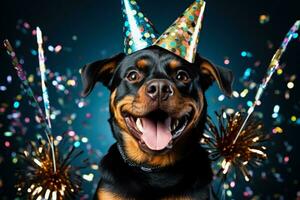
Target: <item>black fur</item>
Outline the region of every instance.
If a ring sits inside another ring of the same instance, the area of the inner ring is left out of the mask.
[[[100,165],[101,174],[102,178],[99,184],[102,187],[118,194],[122,194],[129,198],[132,197],[137,200],[156,200],[168,196],[179,196],[189,194],[195,199],[209,199],[210,191],[210,183],[212,178],[212,174],[210,164],[207,153],[199,146],[196,148],[182,160],[177,163],[173,166],[168,167],[152,172],[146,172],[137,167],[128,166],[121,157],[116,145],[115,143],[110,149],[107,155],[102,160]]]
[[[208,87],[216,80],[220,88],[226,95],[230,96],[233,77],[232,72],[227,69],[215,66],[207,60],[197,55],[195,63],[192,64],[161,48],[154,46],[134,53],[129,55],[120,54],[110,59],[99,61],[85,66],[82,72],[82,76],[84,87],[83,96],[88,95],[99,80],[112,91],[117,88],[117,92],[115,102],[128,95],[135,95],[140,87],[149,80],[156,79],[165,79],[173,82],[182,96],[193,98],[198,104],[203,104],[203,110],[198,121],[190,131],[188,140],[182,153],[185,157],[173,165],[153,171],[149,172],[143,170],[138,166],[131,166],[122,158],[116,144],[112,145],[108,153],[102,160],[100,165],[101,173],[101,179],[98,186],[112,192],[132,199],[149,199],[153,200],[171,196],[182,196],[186,195],[195,199],[211,199],[210,192],[210,183],[212,179],[212,173],[207,153],[201,147],[199,143],[203,130],[206,119],[207,105],[206,98],[202,103],[197,93],[202,92],[203,96]],[[136,61],[142,58],[146,58],[149,66],[143,71],[144,77],[142,81],[134,84],[128,82],[125,78],[127,72],[131,69],[136,69]],[[191,83],[185,84],[174,80],[174,72],[166,67],[168,62],[173,59],[180,61],[180,68],[186,71],[189,75],[191,79]],[[121,148],[123,144],[122,136],[111,109],[111,117],[109,121],[112,129],[113,135]],[[203,66],[209,65],[208,69]]]

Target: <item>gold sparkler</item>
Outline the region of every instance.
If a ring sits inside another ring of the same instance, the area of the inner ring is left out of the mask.
[[[245,113],[236,112],[235,114],[229,115],[224,112],[220,114],[216,113],[219,125],[218,128],[208,116],[205,132],[201,142],[208,151],[210,156],[211,160],[216,161],[220,161],[221,167],[219,170],[219,175],[221,172],[224,176],[229,172],[232,167],[240,171],[243,175],[246,181],[250,180],[249,166],[256,166],[261,164],[267,157],[266,152],[265,154],[266,147],[264,147],[262,143],[268,139],[268,136],[263,133],[263,128],[262,124],[259,120],[255,115],[251,115],[235,143],[233,141],[237,134],[245,119],[246,115]]]
[[[48,142],[42,141],[38,144],[31,142],[27,149],[21,155],[28,164],[27,168],[23,170],[18,172],[19,181],[16,185],[18,193],[22,196],[26,197],[31,200],[36,200],[49,199],[56,200],[75,199],[80,192],[81,180],[80,176],[77,173],[80,168],[79,167],[75,168],[70,165],[71,162],[83,153],[82,151],[76,151],[73,146],[64,159],[56,148],[55,152],[56,162],[56,172],[53,171],[53,165],[51,149]]]

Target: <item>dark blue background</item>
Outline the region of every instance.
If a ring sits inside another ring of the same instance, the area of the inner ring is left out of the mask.
[[[97,87],[87,100],[88,105],[80,110],[75,102],[79,97],[81,86],[78,71],[84,64],[116,54],[123,50],[122,18],[119,0],[104,1],[100,0],[32,1],[23,1],[11,0],[1,2],[0,25],[0,40],[7,38],[14,44],[17,40],[21,41],[21,46],[16,49],[19,56],[25,60],[24,68],[29,74],[34,74],[36,83],[32,85],[36,94],[41,94],[37,73],[38,61],[36,56],[32,55],[31,50],[36,48],[35,37],[31,35],[31,30],[38,25],[49,39],[45,45],[47,60],[47,67],[52,71],[77,77],[77,86],[71,89],[71,95],[65,95],[49,84],[50,104],[63,113],[53,122],[55,135],[59,135],[67,130],[73,130],[79,135],[89,137],[89,143],[95,151],[84,154],[96,163],[101,159],[92,152],[104,153],[113,141],[107,121],[108,92],[103,86]],[[291,25],[300,18],[299,9],[299,3],[295,0],[280,0],[226,1],[208,0],[207,4],[202,32],[200,38],[199,51],[201,55],[208,58],[217,64],[224,65],[224,57],[228,57],[231,63],[225,67],[232,68],[236,78],[234,89],[241,92],[245,84],[240,80],[246,68],[254,68],[250,78],[255,82],[259,83],[273,54]],[[299,177],[299,124],[290,121],[290,117],[294,115],[300,118],[299,85],[300,45],[299,38],[292,42],[281,61],[286,64],[283,75],[279,76],[275,75],[263,99],[263,105],[256,110],[262,114],[266,129],[266,134],[271,134],[273,128],[279,125],[284,130],[283,134],[274,135],[268,145],[269,159],[263,167],[254,170],[254,177],[250,183],[245,183],[241,177],[236,183],[236,187],[232,188],[233,194],[230,198],[240,199],[245,198],[242,194],[250,188],[254,193],[248,198],[260,199],[295,199],[300,196]],[[0,114],[0,198],[5,199],[13,199],[15,195],[13,185],[15,181],[14,174],[16,169],[25,166],[20,162],[12,164],[12,152],[16,152],[25,146],[27,141],[35,138],[37,130],[34,119],[30,125],[22,123],[28,129],[25,135],[18,135],[18,130],[13,137],[8,138],[3,135],[12,125],[7,116],[16,110],[23,113],[21,122],[25,114],[33,118],[33,111],[26,101],[22,101],[19,109],[14,109],[12,103],[20,92],[20,83],[11,66],[9,58],[2,47],[0,53],[0,85],[6,85],[7,76],[12,74],[13,82],[7,85],[7,91],[0,91],[0,104],[7,105],[6,111]],[[155,25],[158,31],[163,32],[190,4],[193,0],[167,0],[153,1],[139,0],[139,4],[147,16]],[[247,100],[253,100],[254,90],[245,98],[236,98],[220,102],[216,101],[221,92],[214,86],[208,93],[209,110],[210,114],[224,106],[234,108],[242,107],[247,108],[246,104]],[[91,171],[96,175],[92,183],[84,183],[85,198],[90,198],[97,183],[99,174],[95,171]],[[292,74],[296,74],[295,86],[290,92],[291,99],[285,99],[284,94],[287,89],[286,84]],[[47,50],[49,44],[54,45],[61,44],[63,48],[62,52],[56,54]],[[281,121],[272,118],[273,108],[276,104],[280,105],[280,111]],[[71,125],[67,125],[63,118],[75,112],[76,118]],[[262,13],[270,16],[270,21],[265,24],[259,24],[259,17]],[[28,29],[16,28],[17,23],[27,22],[32,26]],[[250,58],[241,57],[241,51],[250,51],[254,56]],[[285,156],[289,156],[289,162],[284,164],[281,160]],[[59,97],[65,99],[65,104],[58,104]],[[267,40],[274,44],[274,48],[268,48]],[[5,140],[12,144],[8,149],[4,145]],[[253,62],[260,61],[261,65],[255,68]],[[86,113],[90,113],[93,118],[86,118]],[[267,178],[262,178],[261,172],[266,173]],[[293,147],[291,151],[286,150],[288,145]],[[79,148],[87,149],[83,145]],[[75,35],[77,40],[71,38]]]

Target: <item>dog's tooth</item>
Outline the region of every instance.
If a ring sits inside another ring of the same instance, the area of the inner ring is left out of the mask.
[[[172,131],[172,128],[171,117],[168,117],[165,121],[165,123],[164,123],[167,128],[168,126],[169,131]]]
[[[173,123],[170,123],[169,126],[169,131],[173,131]]]
[[[177,127],[179,123],[179,120],[176,120],[175,123],[175,127]]]
[[[174,123],[172,126],[172,130],[173,132],[176,128],[176,125]]]
[[[139,118],[137,118],[136,123],[136,125],[140,132],[141,131],[142,132],[144,130],[142,124],[141,119]]]
[[[177,127],[179,123],[178,119],[177,121],[176,119],[171,125],[171,131],[174,131]]]
[[[167,146],[168,149],[172,149],[173,145],[172,141],[170,141]]]

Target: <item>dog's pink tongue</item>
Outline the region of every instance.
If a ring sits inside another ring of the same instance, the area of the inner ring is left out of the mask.
[[[142,118],[142,123],[143,129],[142,133],[143,133],[141,137],[147,146],[152,150],[161,150],[165,148],[172,139],[172,135],[169,129],[171,121],[170,117],[164,122],[165,123],[157,121],[153,121],[147,118]]]

